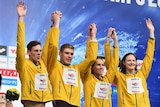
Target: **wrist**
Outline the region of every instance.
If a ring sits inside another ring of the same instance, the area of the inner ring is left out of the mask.
[[[106,37],[109,38],[110,38],[110,35],[108,33]]]
[[[20,21],[24,21],[24,17],[23,16],[19,16],[18,19]]]

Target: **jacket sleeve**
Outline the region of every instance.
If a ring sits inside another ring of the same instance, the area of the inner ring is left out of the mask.
[[[44,62],[45,66],[46,66],[49,73],[50,73],[54,66],[57,60],[58,54],[58,47],[59,35],[60,31],[59,28],[57,28],[51,27],[47,35],[42,51],[42,59]]]
[[[84,74],[88,72],[89,70],[90,72],[90,68],[95,61],[97,57],[98,49],[98,42],[97,41],[93,41],[89,40],[86,46],[86,56],[84,60],[85,61],[82,61],[79,65],[78,63],[78,68],[81,74]]]
[[[104,48],[105,54],[105,63],[107,70],[109,67],[109,65],[111,61],[111,57],[112,55],[111,54],[110,43],[105,43],[105,48],[104,46],[105,50]]]
[[[110,62],[108,66],[106,75],[110,83],[112,83],[114,79],[118,68],[117,69],[119,62],[119,53],[118,46],[114,47],[113,48],[113,54]],[[107,60],[108,56],[105,56],[105,60]],[[107,53],[108,52],[106,48],[105,51],[105,53]],[[106,54],[104,54],[106,55],[108,54]]]
[[[147,80],[147,78],[151,69],[154,55],[155,41],[155,40],[150,38],[148,41],[148,46],[146,52],[145,58],[144,58],[142,66],[140,70],[138,71],[141,71]]]
[[[17,47],[16,62],[16,68],[19,73],[23,70],[20,69],[22,69],[25,59],[25,23],[20,21],[18,21],[18,25],[17,38]]]

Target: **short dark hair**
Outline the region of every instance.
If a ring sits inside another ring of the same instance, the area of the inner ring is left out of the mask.
[[[66,43],[67,44],[63,44],[60,49],[61,52],[63,52],[65,48],[69,48],[74,50],[74,46],[70,44]]]
[[[32,47],[37,45],[41,45],[42,44],[38,41],[34,40],[35,41],[30,41],[27,45],[27,50],[31,51]]]

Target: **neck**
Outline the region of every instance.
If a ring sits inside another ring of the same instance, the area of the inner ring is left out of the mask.
[[[126,74],[135,74],[137,72],[134,70],[126,70]]]
[[[40,64],[39,60],[38,62],[30,59],[36,66],[40,65]]]
[[[99,75],[93,72],[93,74],[96,78],[101,80],[102,78],[103,80],[103,76],[101,75]]]
[[[60,63],[66,66],[69,66],[71,64],[66,64],[62,61],[60,59]]]

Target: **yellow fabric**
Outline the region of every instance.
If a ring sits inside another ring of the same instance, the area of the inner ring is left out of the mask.
[[[149,39],[148,42],[148,46],[146,51],[146,55],[143,61],[143,63],[141,69],[138,70],[136,74],[124,74],[120,72],[121,71],[116,72],[116,76],[114,82],[115,83],[117,87],[118,99],[118,107],[150,107],[150,101],[149,99],[147,85],[146,80],[149,74],[152,64],[154,53],[154,49],[155,41],[151,39]],[[143,93],[135,94],[129,94],[127,91],[126,79],[129,78],[135,78],[133,77],[137,77],[142,79],[142,85],[144,89],[144,92]],[[106,50],[110,50],[109,48]],[[108,60],[107,62],[109,63]]]
[[[53,99],[56,100],[61,100],[66,102],[72,105],[76,106],[80,106],[80,88],[81,90],[80,81],[80,73],[85,73],[87,68],[94,63],[95,59],[96,60],[98,48],[98,42],[94,41],[90,41],[89,45],[86,51],[91,55],[86,58],[86,59],[79,64],[66,66],[59,62],[58,60],[55,62],[53,63],[52,61],[52,67],[49,67],[52,69],[49,69],[49,76],[51,81],[53,92]],[[70,68],[75,69],[78,73],[78,86],[76,86],[65,84],[62,77],[63,77],[64,68]],[[55,59],[57,59],[57,53],[56,55],[54,54],[52,58]],[[58,41],[55,41],[55,44],[58,44]],[[57,48],[58,50],[58,45]]]
[[[52,94],[51,87],[49,79],[46,81],[48,81],[47,85],[47,89],[43,91],[35,90],[35,74],[39,73],[42,74],[48,74],[47,71],[47,66],[45,65],[47,60],[48,56],[44,57],[42,52],[42,55],[45,60],[40,60],[40,66],[36,66],[33,62],[28,59],[25,58],[25,26],[24,22],[20,22],[19,20],[18,24],[18,28],[17,43],[17,51],[16,64],[16,68],[19,74],[20,79],[21,83],[21,100],[28,100],[38,102],[47,102],[53,100]],[[59,35],[59,29],[53,28],[51,28],[48,34],[54,34],[50,32],[54,32],[55,36],[58,35]],[[48,52],[47,49],[43,48],[44,50],[42,51]],[[45,54],[47,54],[46,52]]]
[[[112,107],[112,101],[111,96],[112,90],[111,88],[108,94],[108,99],[103,99],[95,98],[94,95],[95,88],[96,84],[96,82],[104,82],[112,84],[113,81],[117,70],[118,62],[119,54],[118,47],[115,47],[114,50],[114,54],[112,58],[113,58],[112,62],[109,64],[106,75],[102,78],[101,79],[97,79],[91,72],[91,66],[89,67],[88,72],[83,75],[82,76],[82,80],[84,87],[84,98],[85,102],[84,103],[84,107]],[[107,50],[105,49],[105,53],[108,53],[107,52]],[[86,53],[86,56],[88,56],[90,55]],[[107,44],[105,44],[105,47],[106,48]],[[106,56],[104,57],[107,58]],[[104,54],[106,55],[107,55],[107,54]]]

